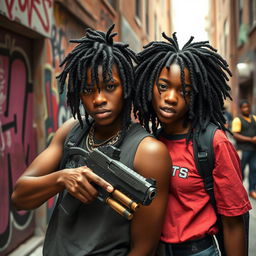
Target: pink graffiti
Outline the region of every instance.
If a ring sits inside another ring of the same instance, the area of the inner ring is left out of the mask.
[[[3,239],[11,235],[11,242],[16,234],[9,231],[13,223],[10,222],[10,212],[12,212],[15,220],[24,231],[24,235],[32,232],[32,226],[26,227],[25,223],[27,216],[23,216],[28,213],[23,211],[17,212],[14,209],[10,208],[10,196],[12,192],[12,187],[15,183],[26,167],[34,158],[36,154],[36,135],[32,125],[33,119],[33,103],[32,84],[29,84],[28,77],[28,68],[25,61],[22,56],[14,52],[12,56],[2,55],[0,50],[1,87],[1,92],[4,97],[1,102],[0,121],[1,144],[0,157],[0,193],[1,197],[0,212],[0,238],[1,242],[0,247],[0,252],[2,246],[7,246],[7,240]],[[17,242],[21,239],[19,238],[15,237]]]
[[[7,6],[8,18],[10,19],[14,19],[15,14],[13,13],[18,11],[22,13],[27,16],[27,19],[29,27],[33,26],[32,21],[32,17],[34,13],[38,18],[44,30],[47,34],[50,30],[49,11],[49,9],[51,9],[53,4],[53,0],[18,0],[18,2],[15,1],[17,0],[5,0],[6,8]]]

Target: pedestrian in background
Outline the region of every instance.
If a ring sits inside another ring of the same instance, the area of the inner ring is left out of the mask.
[[[225,119],[223,115],[223,109],[224,101],[229,95],[230,88],[226,82],[230,73],[226,62],[208,42],[193,42],[193,36],[180,50],[175,33],[170,37],[163,33],[165,41],[152,42],[145,46],[143,51],[138,54],[139,63],[135,73],[135,89],[136,93],[134,111],[141,123],[148,130],[153,132],[162,141],[166,144],[172,159],[173,167],[170,182],[169,200],[164,224],[161,237],[164,255],[171,256],[215,256],[220,255],[215,242],[214,235],[218,233],[217,216],[214,207],[220,215],[223,227],[225,252],[229,256],[246,256],[246,234],[242,214],[247,213],[251,208],[248,196],[242,182],[239,157],[233,145],[226,137]],[[198,171],[196,166],[193,149],[193,140],[197,140],[199,135],[198,131],[207,129],[210,122],[218,127],[213,137],[214,167],[212,173],[214,196],[217,205],[212,205],[210,197],[205,188],[203,180]]]
[[[223,116],[224,116],[226,121],[225,126],[228,130],[229,129],[231,128],[232,120],[233,120],[232,115],[227,109],[224,105],[223,112]]]
[[[245,175],[245,168],[248,163],[249,167],[249,178],[248,176],[249,184],[249,196],[254,199],[256,199],[256,116],[251,113],[251,108],[250,103],[246,100],[241,100],[239,106],[241,115],[237,117],[236,116],[232,122],[232,130],[234,137],[236,141],[237,150],[241,150],[241,164],[242,174],[243,180]]]
[[[63,124],[56,132],[50,144],[29,166],[16,183],[12,196],[13,204],[19,209],[35,209],[56,194],[66,191],[70,194],[76,208],[71,214],[67,214],[57,203],[48,226],[44,243],[43,255],[50,256],[62,256],[66,255],[75,256],[81,255],[128,256],[143,256],[152,255],[158,244],[165,213],[169,186],[168,182],[171,163],[168,152],[164,144],[154,138],[137,123],[132,123],[130,114],[132,105],[132,88],[134,80],[133,60],[137,60],[135,54],[129,49],[127,44],[112,41],[116,33],[112,33],[113,26],[106,32],[88,29],[85,36],[80,39],[70,41],[78,44],[63,61],[64,69],[58,78],[62,90],[67,83],[67,101],[74,117],[79,120],[72,119]],[[120,162],[147,178],[155,178],[157,186],[157,196],[149,206],[142,206],[135,212],[133,220],[128,220],[114,211],[106,204],[96,200],[98,193],[96,187],[100,186],[109,193],[113,192],[114,187],[85,166],[75,168],[70,166],[73,159],[68,159],[68,163],[63,169],[59,170],[59,166],[64,154],[64,146],[68,144],[72,136],[77,136],[76,146],[83,148],[90,152],[99,147],[112,145],[121,149]],[[80,116],[80,108],[81,102],[85,110],[85,117]]]

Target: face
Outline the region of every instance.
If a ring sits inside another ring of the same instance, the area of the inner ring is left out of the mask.
[[[182,88],[182,84],[180,74],[180,67],[176,64],[172,64],[168,70],[165,66],[162,70],[159,77],[159,80],[155,82],[153,89],[153,107],[156,113],[166,132],[177,133],[175,134],[183,133],[187,132],[188,128],[184,126],[184,122],[185,116],[188,110],[186,102],[184,98],[189,102],[189,97],[191,89],[189,74],[187,67],[184,69],[185,77],[185,82],[186,86],[185,91],[185,96]]]
[[[249,116],[251,111],[250,106],[248,103],[243,103],[240,109],[242,114],[242,115],[247,116]]]
[[[105,126],[109,126],[113,125],[118,128],[120,127],[121,123],[121,113],[123,106],[123,89],[119,75],[115,65],[113,66],[112,71],[113,80],[106,83],[103,81],[102,66],[99,66],[98,69],[99,85],[94,85],[93,89],[85,89],[80,95],[81,100],[86,111],[95,121],[96,125]],[[87,69],[87,84],[91,84],[91,69]]]

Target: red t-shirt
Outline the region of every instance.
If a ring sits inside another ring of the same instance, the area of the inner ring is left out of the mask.
[[[187,146],[185,135],[175,135],[159,138],[164,142],[168,148],[173,162],[172,174],[170,180],[170,187],[167,212],[161,236],[161,240],[168,243],[180,243],[192,239],[196,239],[205,236],[205,234],[216,234],[218,230],[215,225],[216,219],[216,215],[210,201],[210,197],[205,190],[203,181],[196,168],[194,161],[193,146],[191,140]],[[240,167],[240,160],[233,146],[228,140],[224,132],[218,129],[215,134],[213,143],[215,156],[215,167],[213,171],[214,187],[214,192],[218,211],[221,215],[230,216],[236,216],[244,213],[251,209],[247,193],[242,183]]]

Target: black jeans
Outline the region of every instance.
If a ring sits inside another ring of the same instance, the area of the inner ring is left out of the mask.
[[[256,151],[242,151],[241,163],[242,175],[244,180],[244,171],[247,164],[249,165],[249,192],[256,190]]]
[[[206,236],[206,237],[199,239],[195,240],[191,240],[183,243],[177,244],[172,244],[161,242],[161,243],[158,249],[156,256],[220,256],[219,251],[213,237],[211,236]]]

